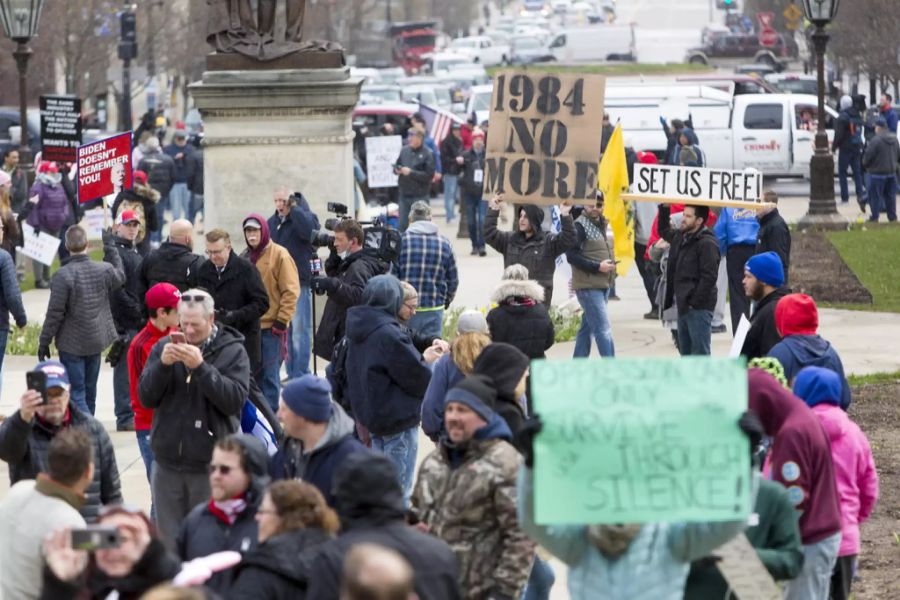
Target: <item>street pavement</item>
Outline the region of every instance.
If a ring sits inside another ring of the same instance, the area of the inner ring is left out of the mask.
[[[820,309],[820,333],[833,344],[840,354],[848,373],[861,374],[899,370],[900,360],[892,350],[895,340],[900,338],[900,314]],[[617,281],[617,293],[623,300],[609,303],[617,356],[677,357],[669,332],[657,322],[643,319],[643,315],[650,308],[638,273],[635,268]],[[124,498],[130,503],[149,510],[150,496],[144,469],[133,433],[116,433],[113,409],[112,370],[104,364],[98,385],[97,416],[110,433],[118,461]],[[502,258],[489,247],[487,257],[469,256],[469,240],[456,238],[456,226],[448,227],[443,222],[442,201],[436,199],[432,204],[435,210],[435,221],[439,223],[444,234],[451,239],[456,253],[461,282],[454,305],[470,308],[487,308],[491,291],[502,273]],[[37,363],[34,357],[6,356],[2,377],[2,393],[0,397],[0,413],[10,415],[17,409],[19,397],[25,387],[25,373]],[[30,321],[42,321],[50,294],[47,290],[33,290],[23,294]],[[806,212],[808,199],[798,197],[781,199],[780,210],[788,221],[795,222]],[[713,335],[713,355],[726,355],[732,342],[730,333]],[[548,354],[551,359],[571,358],[574,343],[568,342],[555,345]],[[859,213],[855,203],[838,207],[845,217],[854,221]],[[566,300],[566,282],[557,277],[555,298],[559,303]],[[7,466],[0,462],[0,496],[8,489]],[[420,435],[420,462],[433,448],[432,442]],[[558,583],[554,590],[553,598],[565,598],[565,586]],[[558,575],[564,576],[562,566],[554,562]],[[202,248],[202,240],[199,235],[195,247]]]

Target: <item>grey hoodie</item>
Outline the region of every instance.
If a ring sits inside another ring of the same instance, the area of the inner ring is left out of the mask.
[[[349,434],[353,433],[355,429],[355,423],[340,405],[332,400],[332,412],[324,435],[312,449],[305,452],[302,443],[291,438],[285,443],[291,454],[295,470],[293,476],[303,480],[309,462],[313,455],[340,441]]]
[[[888,130],[884,130],[869,141],[862,160],[863,165],[868,171],[870,175],[883,176],[895,175],[900,157],[900,144],[896,135]]]

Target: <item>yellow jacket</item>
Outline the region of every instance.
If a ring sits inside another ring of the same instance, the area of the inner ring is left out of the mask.
[[[262,329],[269,329],[277,321],[285,325],[290,324],[296,309],[297,302],[300,291],[300,284],[298,272],[295,262],[286,249],[274,242],[270,241],[257,261],[256,266],[260,273],[269,298],[269,309],[261,318],[260,325]]]

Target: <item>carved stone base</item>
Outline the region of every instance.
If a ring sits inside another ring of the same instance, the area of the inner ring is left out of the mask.
[[[351,116],[358,99],[362,79],[350,79],[348,67],[333,69],[317,68],[288,70],[210,71],[204,73],[203,80],[191,86],[191,93],[203,117],[204,126],[205,228],[220,227],[231,233],[235,250],[242,251],[245,246],[241,226],[243,219],[253,211],[268,216],[274,212],[273,192],[276,185],[285,185],[292,191],[302,192],[321,219],[325,218],[327,201],[338,201],[353,207],[354,195]]]
[[[308,52],[299,52],[268,61],[259,61],[239,53],[224,54],[214,53],[208,55],[206,62],[208,71],[251,71],[297,69],[333,69],[345,66],[344,56],[342,51],[312,51]]]

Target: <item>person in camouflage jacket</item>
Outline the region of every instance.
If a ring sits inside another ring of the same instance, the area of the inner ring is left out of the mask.
[[[512,435],[504,420],[494,412],[495,394],[489,380],[482,375],[468,377],[449,391],[446,398],[445,419],[446,432],[439,445],[422,463],[412,499],[412,517],[419,520],[418,527],[440,538],[450,546],[460,563],[460,583],[467,600],[510,599],[520,598],[531,569],[535,545],[520,528],[516,512],[516,473],[522,458],[510,443]]]

